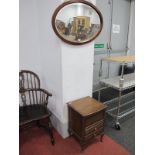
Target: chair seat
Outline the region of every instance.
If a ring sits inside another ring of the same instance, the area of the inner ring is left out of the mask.
[[[20,126],[31,122],[34,121],[36,121],[50,116],[51,114],[51,113],[46,106],[37,104],[38,105],[31,105],[20,107],[19,108],[19,124]]]

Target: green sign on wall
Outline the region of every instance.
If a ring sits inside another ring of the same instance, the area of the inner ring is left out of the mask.
[[[94,48],[104,48],[104,44],[96,44],[95,43]]]

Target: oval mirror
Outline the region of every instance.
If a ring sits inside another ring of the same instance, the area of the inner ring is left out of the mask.
[[[87,43],[95,39],[100,33],[102,29],[103,25],[103,20],[101,12],[91,3],[83,0],[72,0],[61,4],[55,11],[52,18],[52,25],[55,32],[59,38],[66,42],[74,45],[78,45]]]

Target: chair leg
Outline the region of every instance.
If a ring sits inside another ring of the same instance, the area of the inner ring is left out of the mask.
[[[55,142],[53,135],[53,131],[52,127],[53,129],[52,124],[50,118],[48,118],[49,131],[50,136],[51,140],[51,142],[54,146]]]

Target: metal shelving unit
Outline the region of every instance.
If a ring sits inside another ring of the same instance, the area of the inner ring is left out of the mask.
[[[119,93],[118,98],[115,98],[106,102],[109,107],[110,107],[107,112],[107,113],[115,119],[115,128],[119,130],[120,129],[120,125],[119,120],[120,119],[134,112],[135,111],[135,107],[134,106],[129,108],[127,108],[128,106],[131,102],[135,102],[134,98],[134,92],[131,92],[125,95],[122,95],[122,91],[135,87],[135,74],[133,73],[124,75],[124,68],[125,64],[130,63],[134,63],[135,60],[134,56],[122,56],[118,57],[107,57],[102,59],[101,62],[104,61],[120,63],[122,65],[122,69],[121,76],[117,76],[110,78],[104,79],[100,79],[100,82],[106,86],[110,87],[114,89],[118,90]],[[132,99],[124,102],[125,98],[130,98],[132,95]],[[113,103],[113,106],[109,106],[112,105]],[[102,67],[103,66],[99,67],[102,68]],[[118,103],[117,105],[115,104]],[[102,66],[102,63],[101,64]]]

